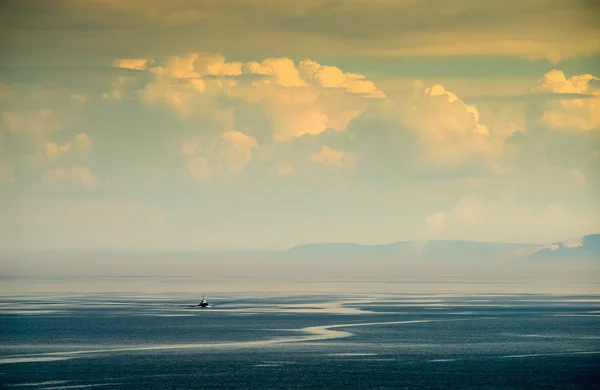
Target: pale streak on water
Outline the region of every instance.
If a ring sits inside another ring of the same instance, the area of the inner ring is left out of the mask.
[[[11,279],[1,285],[0,308],[0,385],[7,388],[79,388],[94,387],[117,388],[291,388],[301,386],[309,388],[445,388],[594,388],[600,381],[600,290],[591,281],[480,280],[442,279],[438,280],[367,282],[347,281],[238,283],[180,278],[93,278],[64,280]],[[202,293],[215,305],[207,310],[194,307]]]

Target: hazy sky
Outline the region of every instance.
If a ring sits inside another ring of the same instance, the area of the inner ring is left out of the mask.
[[[600,230],[600,2],[589,0],[372,0],[368,1],[182,0],[17,0],[2,2],[0,27],[0,251],[75,249],[186,250],[195,249],[280,249],[307,242],[338,241],[377,243],[416,239],[455,239],[534,242],[559,240]]]

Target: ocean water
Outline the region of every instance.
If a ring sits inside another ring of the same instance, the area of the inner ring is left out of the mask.
[[[0,299],[0,383],[2,388],[46,389],[107,388],[142,389],[214,389],[327,388],[361,389],[434,388],[438,389],[523,388],[600,388],[600,295],[586,294],[480,292],[474,287],[461,292],[436,284],[420,291],[407,287],[393,289],[390,284],[364,286],[351,291],[341,286],[335,289],[295,287],[292,291],[256,288],[252,291],[210,290],[206,297],[213,306],[206,309],[195,307],[201,297],[196,291],[187,292],[180,282],[172,281],[150,291],[136,292],[135,283],[121,282],[122,292],[58,291],[65,284],[55,281],[40,288],[44,293],[5,292]]]

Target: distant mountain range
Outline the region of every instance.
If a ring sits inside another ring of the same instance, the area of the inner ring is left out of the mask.
[[[109,251],[101,252],[35,252],[0,255],[0,275],[5,278],[11,275],[40,275],[44,276],[85,275],[105,276],[142,275],[181,276],[225,280],[261,280],[266,278],[286,280],[298,279],[307,280],[354,280],[358,278],[383,280],[389,278],[419,275],[426,277],[450,275],[484,275],[496,277],[502,274],[520,278],[527,275],[537,278],[550,275],[560,279],[573,276],[597,277],[600,273],[600,234],[593,234],[578,238],[546,244],[504,243],[442,240],[397,242],[384,245],[364,245],[353,243],[320,243],[300,245],[283,251],[160,252],[156,251],[140,252]]]
[[[492,259],[510,261],[529,259],[560,258],[595,258],[600,260],[600,234],[593,234],[578,238],[572,238],[565,241],[548,244],[502,243],[444,240],[418,241],[409,241],[380,245],[364,245],[353,243],[317,243],[300,245],[287,250],[286,254],[295,257],[330,257],[335,256],[358,257],[380,257],[417,258],[423,260],[461,260],[465,261],[472,260]]]
[[[528,253],[525,257],[534,259],[551,258],[588,258],[588,257],[600,259],[600,234],[591,234],[580,238],[574,238],[561,242],[557,242],[547,245],[536,247],[534,252]]]

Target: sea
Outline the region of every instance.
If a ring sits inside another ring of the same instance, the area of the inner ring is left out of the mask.
[[[4,389],[395,389],[600,389],[600,294],[591,293],[591,285],[573,283],[562,289],[558,283],[549,283],[545,288],[531,287],[531,281],[450,280],[330,281],[262,284],[239,281],[200,281],[193,278],[53,278],[23,279],[3,278],[0,299],[0,387]],[[203,295],[212,306],[204,309],[197,306]]]

